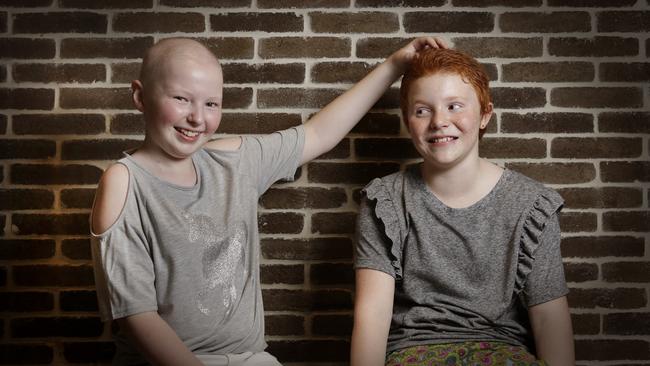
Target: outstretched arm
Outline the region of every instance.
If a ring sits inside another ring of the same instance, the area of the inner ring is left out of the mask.
[[[392,316],[394,287],[394,279],[386,273],[370,269],[357,269],[356,274],[356,290],[354,312],[354,323],[351,344],[351,366],[383,366],[385,362],[386,345]]]
[[[573,366],[575,361],[573,335],[572,326],[566,296],[565,296],[540,304],[529,307],[529,316],[534,336],[537,353],[537,358],[541,359],[547,362],[549,366]]]
[[[405,70],[408,65],[418,52],[426,48],[447,48],[446,44],[441,39],[429,37],[422,37],[414,40],[394,53],[350,89],[330,103],[308,121],[305,125],[306,138],[301,163],[301,165],[317,157],[333,148],[356,124]]]

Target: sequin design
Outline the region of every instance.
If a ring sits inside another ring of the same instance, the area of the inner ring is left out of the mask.
[[[226,317],[230,314],[248,274],[245,264],[245,246],[247,242],[247,231],[244,223],[236,225],[232,228],[227,229],[219,225],[206,215],[195,215],[185,212],[183,215],[189,224],[189,242],[194,243],[200,243],[202,252],[202,286],[196,297],[196,305],[199,311],[205,315],[213,315],[215,305],[220,298],[224,312],[223,316]]]
[[[544,361],[538,360],[523,347],[510,345],[500,342],[461,342],[457,343],[415,346],[393,352],[387,357],[386,366],[450,366],[454,365],[471,366],[547,366]]]

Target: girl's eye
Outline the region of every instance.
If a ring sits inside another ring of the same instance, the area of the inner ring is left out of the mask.
[[[219,103],[215,102],[210,102],[206,103],[206,106],[210,108],[217,108],[219,107]]]
[[[415,111],[415,115],[419,117],[426,115],[428,113],[428,109],[424,108],[417,108]]]
[[[453,103],[455,104],[450,104],[448,108],[451,111],[456,111],[460,110],[462,106],[459,104]]]
[[[187,99],[185,97],[179,96],[174,96],[173,98],[176,100],[183,102],[187,102]]]

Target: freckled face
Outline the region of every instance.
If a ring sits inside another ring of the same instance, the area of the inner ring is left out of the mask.
[[[190,156],[205,144],[215,132],[220,123],[222,112],[222,89],[223,81],[220,66],[211,60],[205,61],[198,59],[182,59],[178,57],[172,60],[167,60],[157,79],[143,86],[143,107],[145,114],[147,129],[147,139],[154,143],[167,155],[173,158],[185,158]]]
[[[412,83],[408,96],[407,125],[414,145],[416,149],[424,159],[425,163],[438,168],[450,168],[469,158],[478,159],[479,128],[484,128],[491,116],[491,112],[481,115],[480,104],[478,97],[472,85],[463,81],[460,75],[449,73],[437,73],[416,80]]]

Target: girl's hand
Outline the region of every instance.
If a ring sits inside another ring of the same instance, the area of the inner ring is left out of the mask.
[[[402,73],[417,54],[423,50],[430,48],[448,48],[448,46],[443,39],[436,37],[420,37],[410,41],[407,45],[396,51],[388,58],[398,69]]]

